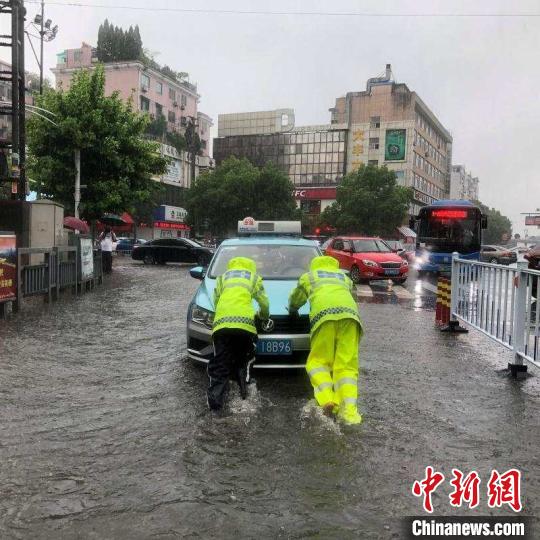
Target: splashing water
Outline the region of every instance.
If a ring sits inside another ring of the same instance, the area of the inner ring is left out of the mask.
[[[300,414],[301,424],[302,429],[308,428],[311,426],[317,429],[331,432],[337,435],[343,435],[339,424],[332,418],[325,415],[322,408],[318,405],[314,399],[307,402],[303,407]]]
[[[232,414],[246,414],[248,415],[256,413],[262,406],[262,400],[255,381],[253,380],[247,387],[247,397],[244,401],[241,397],[238,386],[235,384],[231,384],[229,399],[229,409]]]

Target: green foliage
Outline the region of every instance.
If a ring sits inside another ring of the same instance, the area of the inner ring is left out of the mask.
[[[482,214],[487,216],[488,224],[488,228],[483,231],[483,243],[488,244],[499,244],[504,241],[503,239],[503,235],[507,234],[509,240],[512,235],[512,224],[509,218],[503,215],[499,211],[494,208],[490,208],[478,201],[471,201],[481,208]]]
[[[97,54],[99,62],[112,62],[119,61],[140,60],[143,55],[142,41],[138,26],[131,27],[126,31],[109,23],[107,18],[104,23],[100,26],[98,31]]]
[[[412,196],[411,189],[397,185],[395,173],[384,167],[369,166],[361,166],[357,171],[347,174],[337,188],[336,202],[325,209],[321,215],[321,224],[329,225],[336,228],[340,234],[353,233],[371,235],[389,235],[395,233],[395,228],[404,222]]]
[[[230,157],[213,171],[199,176],[187,194],[186,207],[188,211],[188,221],[198,231],[207,231],[216,236],[223,236],[237,228],[237,221],[249,216],[259,219],[283,220],[300,218],[292,193],[294,188],[287,176],[274,166],[269,164],[260,169],[251,164],[249,160]]]
[[[166,142],[170,145],[174,147],[179,153],[187,149],[187,145],[185,137],[179,132],[174,131],[172,132],[166,132]]]
[[[120,213],[124,211],[130,212],[136,204],[151,200],[159,185],[151,177],[165,173],[167,161],[159,155],[159,145],[143,137],[149,118],[134,111],[131,102],[125,104],[116,93],[107,98],[104,93],[105,80],[103,66],[98,66],[94,71],[78,71],[68,92],[51,90],[38,99],[37,105],[51,112],[56,126],[37,116],[31,116],[27,123],[29,155],[29,175],[40,187],[39,191],[46,196],[64,204],[68,213],[73,212],[74,181],[76,172],[74,161],[74,150],[79,149],[81,153],[81,184],[86,186],[81,192],[80,214],[88,219],[96,219],[106,212]]]

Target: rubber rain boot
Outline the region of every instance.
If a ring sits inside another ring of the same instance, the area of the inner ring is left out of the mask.
[[[339,410],[339,418],[344,424],[349,425],[359,425],[362,421],[362,417],[359,413],[355,405],[347,404],[344,408]]]

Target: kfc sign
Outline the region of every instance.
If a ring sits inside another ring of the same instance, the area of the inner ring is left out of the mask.
[[[336,187],[330,188],[316,188],[293,190],[293,197],[298,200],[299,199],[326,200],[335,200],[336,196]]]

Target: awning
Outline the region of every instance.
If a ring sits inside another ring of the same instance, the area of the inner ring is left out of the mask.
[[[403,236],[406,237],[416,238],[416,234],[413,230],[408,227],[404,226],[402,226],[397,228],[399,233]]]
[[[134,221],[132,217],[126,212],[125,212],[121,214],[121,217],[125,224],[129,224],[130,225],[134,224]]]

